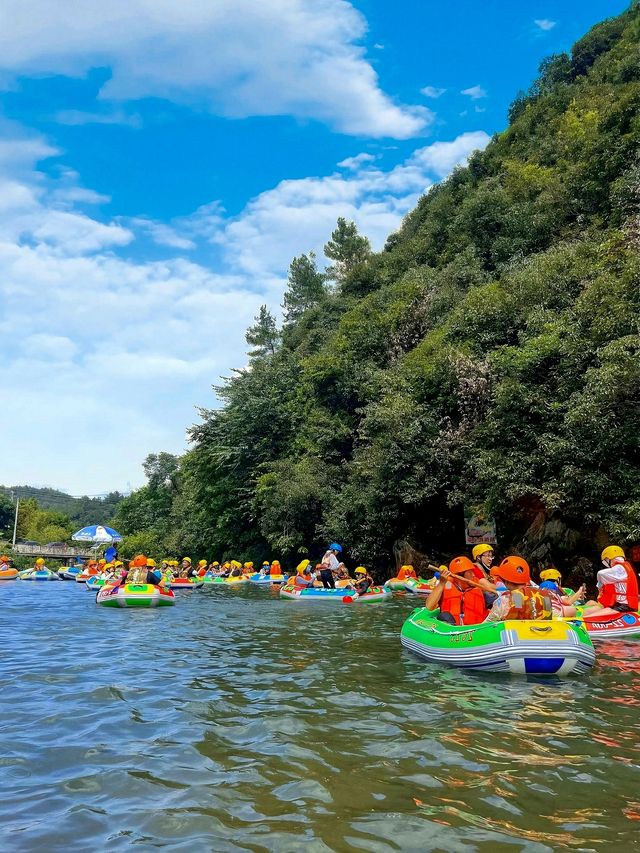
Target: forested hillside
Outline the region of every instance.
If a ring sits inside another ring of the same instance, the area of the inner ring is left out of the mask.
[[[158,549],[209,554],[276,555],[293,560],[307,552],[317,554],[329,539],[343,542],[351,556],[374,566],[391,562],[395,543],[405,541],[436,559],[463,548],[463,505],[496,517],[501,549],[519,547],[528,557],[566,559],[593,554],[600,543],[614,539],[625,545],[640,538],[638,303],[639,287],[640,116],[639,11],[635,4],[624,15],[597,25],[565,54],[546,59],[534,84],[513,102],[508,128],[423,198],[378,254],[350,223],[340,221],[325,250],[331,265],[324,273],[310,254],[292,261],[281,329],[265,308],[246,337],[252,347],[249,367],[234,372],[217,391],[225,408],[202,411],[202,422],[191,428],[192,450],[119,506],[116,522]]]
[[[115,491],[102,497],[75,497],[50,487],[18,486],[0,486],[0,535],[9,536],[13,530],[16,497],[20,499],[20,511],[18,521],[17,537],[35,541],[45,544],[50,541],[65,540],[78,528],[91,524],[106,524],[112,517],[118,504],[124,496]]]

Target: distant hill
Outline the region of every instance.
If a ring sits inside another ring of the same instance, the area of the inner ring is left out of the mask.
[[[65,514],[77,528],[91,524],[105,524],[113,517],[116,507],[125,496],[118,492],[111,492],[103,497],[73,496],[52,488],[22,485],[20,486],[0,486],[0,493],[10,498],[12,495],[21,499],[34,498],[42,509],[50,509]]]

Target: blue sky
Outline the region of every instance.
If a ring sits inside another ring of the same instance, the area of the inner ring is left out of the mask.
[[[596,22],[625,8],[626,1],[449,3],[324,0],[118,0],[55,5],[48,0],[5,0],[0,18],[0,328],[4,341],[4,389],[11,408],[0,424],[0,482],[44,484],[92,494],[142,483],[141,461],[149,451],[181,451],[197,405],[216,405],[209,386],[246,358],[243,332],[262,302],[278,310],[291,257],[304,251],[320,250],[339,214],[354,219],[378,248],[422,193],[506,125],[507,108],[519,89],[527,88],[544,56],[566,49]]]

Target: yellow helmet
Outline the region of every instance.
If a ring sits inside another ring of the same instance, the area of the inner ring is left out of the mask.
[[[309,565],[310,564],[310,560],[306,559],[302,561],[301,561],[296,568],[296,572],[301,575]]]
[[[217,561],[215,561],[210,565],[214,566],[218,566],[221,564]]]
[[[146,562],[146,566],[151,568],[155,568],[156,566],[156,562],[153,558],[148,558]]]
[[[200,559],[198,563],[199,566],[203,566],[207,565],[207,561],[203,559]]]
[[[552,567],[542,571],[540,575],[541,580],[561,580],[561,573],[556,569]]]
[[[119,567],[123,566],[123,562],[118,560],[116,560],[114,564],[114,567]]]
[[[192,561],[190,557],[183,557],[183,558],[182,562],[186,562],[190,564],[191,564]]]
[[[354,574],[367,574],[367,569],[361,566],[360,566],[355,569]]]
[[[102,558],[98,560],[98,564],[106,564],[106,562],[107,562],[105,558]]]
[[[474,560],[478,559],[481,555],[490,552],[494,551],[494,547],[486,543],[480,543],[482,544],[475,545],[472,550],[472,556]]]
[[[40,557],[41,558],[37,558],[35,562],[35,565],[44,565],[45,563],[45,562],[44,558]]]
[[[603,550],[601,554],[601,560],[612,560],[615,558],[625,558],[624,550],[620,547],[615,545],[610,545]]]

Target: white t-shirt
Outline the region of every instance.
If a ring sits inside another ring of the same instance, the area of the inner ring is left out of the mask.
[[[327,551],[322,559],[322,563],[323,567],[329,569],[333,571],[337,571],[339,564],[339,562],[335,555],[332,551]]]
[[[599,590],[606,584],[614,584],[622,582],[627,582],[627,573],[624,566],[620,565],[613,565],[602,569],[597,574],[597,586]]]

